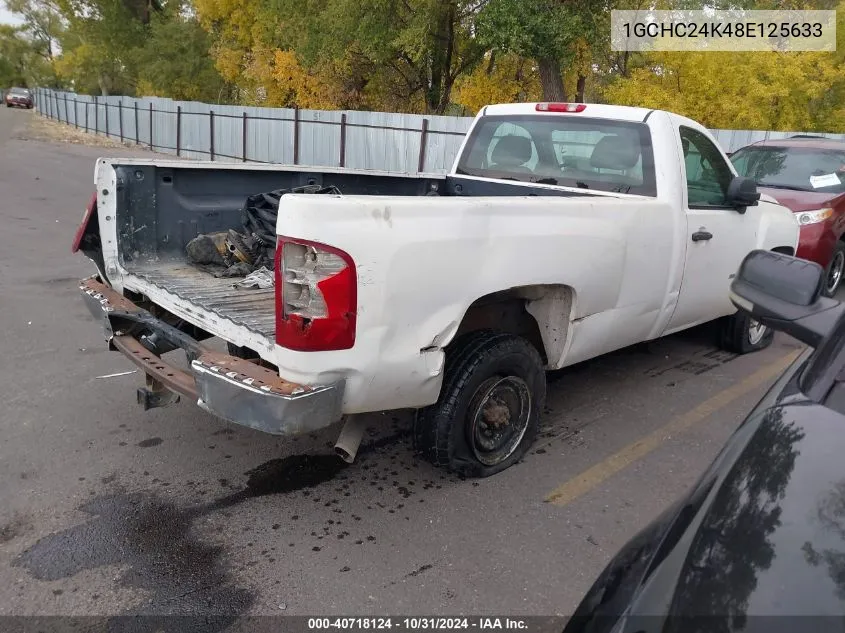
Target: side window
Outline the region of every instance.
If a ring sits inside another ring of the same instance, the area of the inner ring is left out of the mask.
[[[690,128],[680,127],[679,131],[684,151],[687,190],[688,194],[688,206],[694,207],[726,206],[726,194],[733,175],[727,163],[713,142],[700,132]]]

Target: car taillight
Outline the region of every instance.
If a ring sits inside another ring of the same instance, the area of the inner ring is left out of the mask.
[[[350,255],[338,249],[319,243],[279,236],[277,246],[275,267],[276,319],[276,341],[280,346],[297,351],[325,351],[350,349],[355,343],[357,308],[357,281],[355,265]]]
[[[72,246],[72,253],[78,252],[83,237],[88,224],[96,207],[96,191],[92,196],[87,206],[80,224],[75,234]]]
[[[586,105],[582,103],[538,103],[536,106],[536,111],[543,112],[559,112],[576,113],[584,111],[586,109]]]

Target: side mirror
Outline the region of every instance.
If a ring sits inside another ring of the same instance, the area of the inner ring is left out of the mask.
[[[737,308],[750,314],[752,318],[771,328],[785,333],[814,348],[834,329],[845,309],[839,301],[822,296],[825,279],[825,270],[817,263],[766,250],[754,250],[745,257],[731,286],[730,293],[731,301]]]
[[[758,202],[761,195],[757,190],[757,183],[752,179],[740,176],[736,176],[731,181],[728,187],[727,194],[727,202],[737,208],[740,212],[744,212],[745,208],[749,206],[755,206]]]

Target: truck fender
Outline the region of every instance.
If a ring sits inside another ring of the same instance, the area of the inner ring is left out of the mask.
[[[479,329],[490,329],[511,333],[525,338],[536,346],[548,368],[559,368],[569,341],[570,326],[575,302],[575,290],[570,286],[559,284],[539,284],[512,288],[485,295],[475,300],[466,308],[460,321],[451,323],[449,328],[435,338],[441,349],[446,347],[459,336]]]

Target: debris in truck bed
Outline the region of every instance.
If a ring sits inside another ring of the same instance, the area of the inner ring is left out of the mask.
[[[253,268],[250,264],[243,262],[237,262],[221,272],[215,273],[215,277],[221,278],[222,277],[245,277],[253,272]]]
[[[226,250],[225,243],[225,239],[228,233],[224,232],[209,235],[201,234],[186,244],[186,250],[189,262],[196,264],[211,264],[224,266],[227,265],[225,257]]]
[[[272,271],[263,266],[248,275],[242,280],[234,283],[234,287],[245,288],[254,288],[265,289],[274,287],[274,276]]]
[[[266,270],[269,274],[271,288],[272,286],[272,271],[275,263],[276,231],[279,203],[282,196],[287,193],[342,194],[335,186],[309,185],[287,189],[282,189],[252,195],[247,198],[241,212],[242,230],[231,229],[224,232],[198,236],[185,245],[189,262],[217,277],[245,277],[256,271]],[[244,287],[256,286],[262,287],[261,282],[255,281]]]
[[[279,205],[281,197],[287,193],[324,194],[342,195],[340,190],[335,186],[308,185],[289,189],[280,189],[269,192],[256,194],[248,197],[242,210],[242,222],[247,236],[252,239],[252,243],[247,245],[255,258],[254,264],[266,266],[269,270],[273,270],[277,235],[276,231]]]

